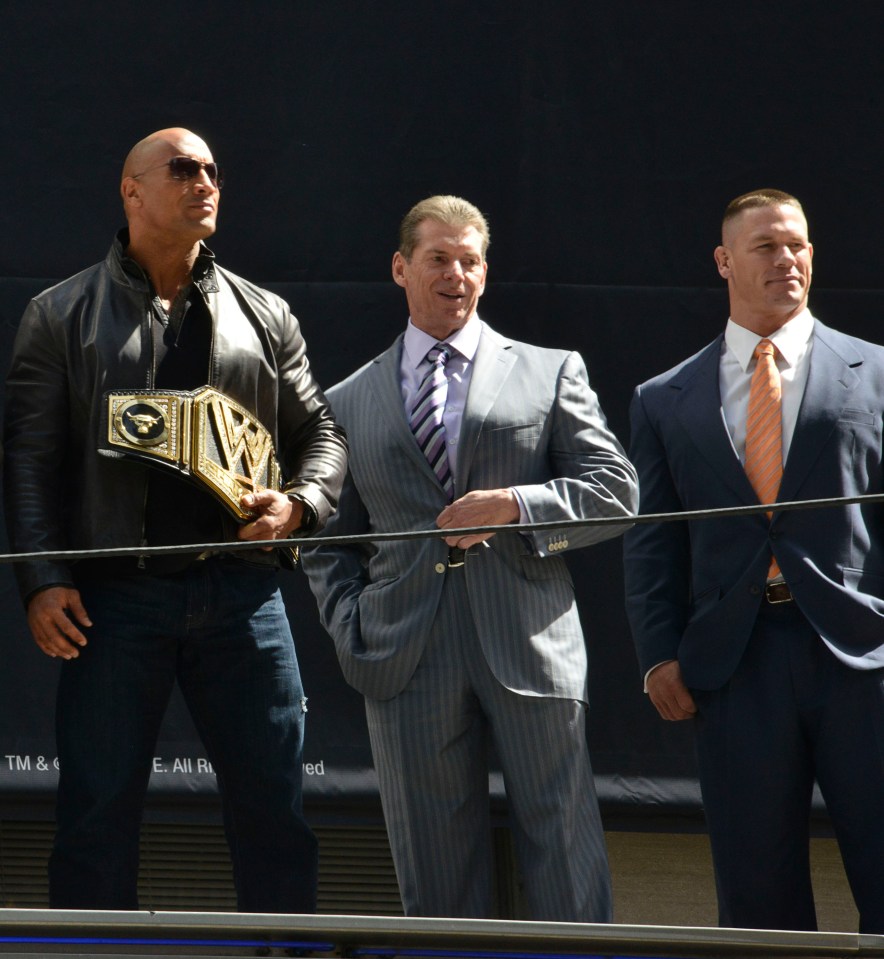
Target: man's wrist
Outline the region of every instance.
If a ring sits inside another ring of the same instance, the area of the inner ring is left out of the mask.
[[[643,692],[647,694],[648,692],[648,680],[655,671],[661,667],[677,660],[669,659],[668,660],[664,660],[656,664],[648,669],[644,676],[643,687]]]
[[[301,516],[300,521],[297,526],[292,529],[291,532],[301,531],[308,533],[315,529],[318,521],[318,516],[317,512],[310,502],[301,494],[294,492],[287,492],[285,495],[294,503],[300,504],[301,508]]]

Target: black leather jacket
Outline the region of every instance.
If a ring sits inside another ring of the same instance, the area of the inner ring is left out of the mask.
[[[36,296],[27,307],[16,338],[6,394],[4,482],[7,526],[15,552],[141,546],[148,467],[98,455],[103,393],[112,389],[152,389],[154,361],[150,286],[143,272],[123,255],[128,233],[121,231],[104,261]],[[320,528],[335,508],[346,468],[347,442],[310,370],[299,325],[282,299],[216,266],[211,252],[203,246],[193,278],[213,317],[212,347],[205,382],[235,399],[254,414],[272,433],[287,492],[294,493],[311,508],[314,521],[308,533]],[[29,561],[15,566],[24,599],[43,587],[74,582],[68,564]],[[232,518],[227,539],[237,538]],[[277,554],[256,552],[267,561]]]

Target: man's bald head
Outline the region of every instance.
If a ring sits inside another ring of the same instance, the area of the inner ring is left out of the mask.
[[[125,160],[122,174],[123,178],[135,176],[173,156],[180,155],[194,156],[200,159],[211,159],[211,153],[206,143],[194,133],[184,128],[168,128],[154,132],[137,143],[131,149]]]
[[[126,218],[129,226],[130,254],[147,259],[155,249],[173,249],[180,245],[191,254],[197,247],[198,243],[214,233],[220,196],[220,172],[213,165],[211,175],[206,166],[215,163],[208,146],[199,136],[184,128],[174,127],[156,131],[135,144],[125,159],[120,189]],[[198,161],[183,169],[170,167],[169,163],[178,156]]]

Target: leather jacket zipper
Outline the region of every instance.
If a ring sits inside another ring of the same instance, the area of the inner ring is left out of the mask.
[[[146,273],[142,270],[147,287],[146,297],[147,305],[146,316],[147,330],[150,346],[150,360],[147,370],[147,389],[153,389],[155,380],[156,352],[155,347],[153,311],[150,290],[150,282]],[[146,535],[146,516],[150,475],[146,473],[144,481],[144,489],[142,506],[140,547],[148,547]],[[139,554],[136,565],[138,570],[146,570],[146,554]]]

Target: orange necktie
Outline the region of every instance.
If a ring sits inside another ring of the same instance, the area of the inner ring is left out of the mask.
[[[769,339],[762,339],[756,347],[754,354],[756,365],[751,383],[746,430],[745,470],[760,503],[774,503],[778,494],[783,471],[781,402],[782,394],[780,373],[776,365],[776,348]],[[768,579],[773,578],[781,574],[776,560],[772,556]],[[770,510],[767,514],[769,521],[772,516]]]

